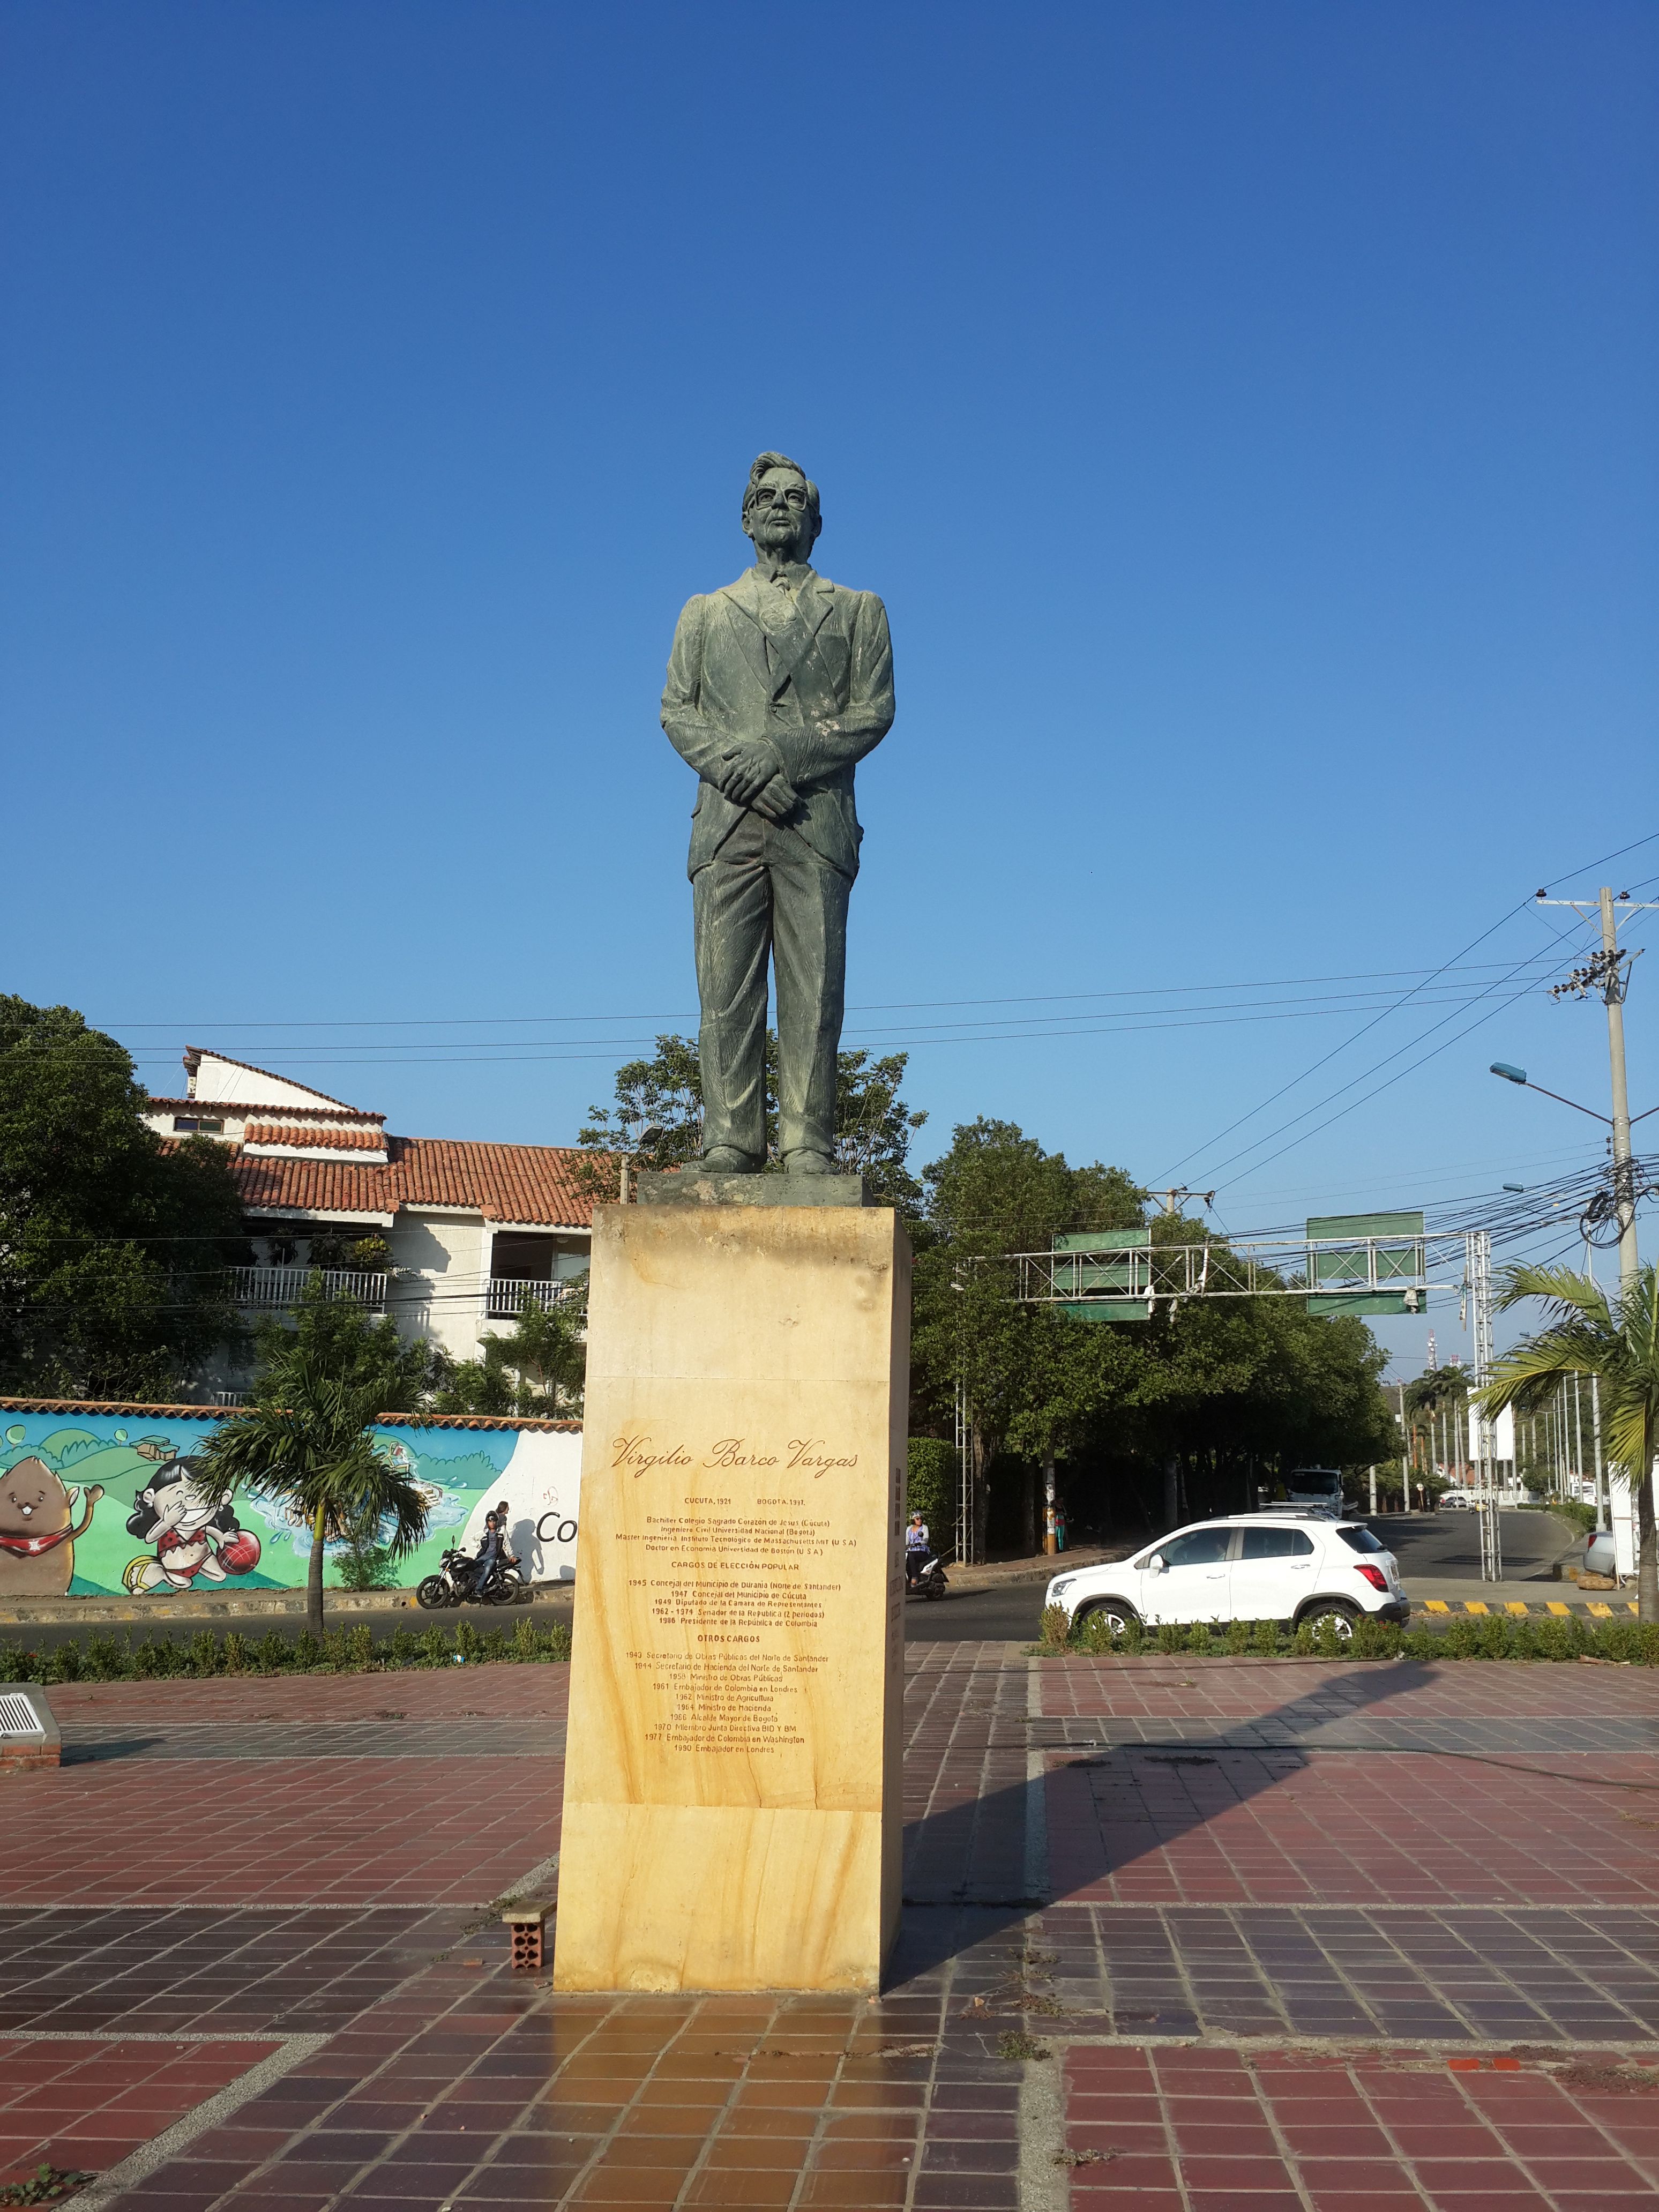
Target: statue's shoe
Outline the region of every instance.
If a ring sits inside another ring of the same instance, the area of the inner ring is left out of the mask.
[[[714,1146],[702,1155],[696,1164],[704,1171],[711,1174],[739,1175],[754,1174],[759,1172],[759,1164],[750,1156],[732,1146]]]
[[[802,1150],[790,1154],[784,1163],[787,1173],[800,1175],[833,1175],[837,1172],[835,1162],[826,1155],[817,1152]]]

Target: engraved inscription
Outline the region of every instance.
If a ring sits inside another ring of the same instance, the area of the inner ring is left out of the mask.
[[[781,1447],[741,1437],[720,1438],[699,1458],[681,1441],[663,1447],[648,1435],[630,1433],[616,1436],[611,1442],[613,1471],[625,1469],[636,1479],[659,1469],[768,1470],[780,1468],[818,1480],[832,1470],[857,1468],[859,1454],[838,1449],[823,1437],[793,1437]]]
[[[817,1435],[793,1436],[777,1443],[742,1435],[720,1437],[705,1447],[682,1439],[665,1443],[641,1427],[613,1438],[612,1465],[632,1477],[673,1475],[659,1510],[642,1512],[633,1527],[613,1530],[614,1541],[625,1547],[627,1588],[635,1595],[635,1626],[664,1648],[635,1648],[628,1656],[636,1676],[649,1693],[643,1740],[669,1753],[799,1753],[808,1741],[800,1700],[802,1676],[817,1674],[824,1658],[798,1656],[793,1647],[826,1631],[826,1607],[844,1594],[840,1565],[854,1565],[860,1538],[838,1533],[830,1498],[813,1486],[831,1472],[856,1469],[860,1455]],[[700,1479],[714,1472],[769,1476],[771,1487],[749,1499],[698,1492]]]

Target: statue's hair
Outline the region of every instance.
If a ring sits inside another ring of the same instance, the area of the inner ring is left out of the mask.
[[[751,465],[743,501],[742,520],[746,530],[751,503],[764,476],[772,468],[788,468],[801,477],[805,483],[808,511],[815,538],[821,528],[820,500],[818,488],[798,463],[781,453],[770,451],[761,453]]]

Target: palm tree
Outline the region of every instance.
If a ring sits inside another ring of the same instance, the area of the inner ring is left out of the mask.
[[[231,1489],[243,1486],[281,1502],[300,1516],[313,1535],[307,1586],[307,1626],[319,1638],[324,1626],[324,1547],[326,1540],[362,1535],[381,1540],[394,1558],[408,1554],[424,1536],[428,1508],[419,1488],[379,1451],[369,1431],[380,1410],[375,1387],[341,1373],[323,1357],[319,1346],[301,1340],[270,1363],[255,1406],[222,1426],[202,1455]]]
[[[1543,1402],[1561,1377],[1570,1373],[1599,1377],[1603,1421],[1612,1457],[1633,1490],[1638,1542],[1638,1610],[1643,1621],[1659,1620],[1659,1537],[1656,1534],[1651,1474],[1659,1439],[1659,1269],[1651,1262],[1639,1268],[1631,1287],[1612,1301],[1594,1279],[1567,1269],[1519,1266],[1510,1271],[1498,1304],[1504,1309],[1530,1297],[1549,1301],[1549,1326],[1515,1346],[1495,1367],[1492,1381],[1477,1396],[1489,1415],[1513,1404],[1526,1412]]]

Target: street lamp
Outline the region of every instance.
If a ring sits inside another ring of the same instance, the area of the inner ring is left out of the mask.
[[[1508,1063],[1496,1062],[1491,1064],[1489,1072],[1515,1085],[1532,1089],[1599,1120],[1607,1126],[1612,1126],[1611,1118],[1536,1085],[1530,1084],[1524,1069]]]
[[[1490,1065],[1489,1072],[1513,1084],[1533,1090],[1584,1113],[1610,1127],[1613,1126],[1612,1117],[1601,1114],[1540,1085],[1530,1083],[1524,1069],[1508,1063],[1494,1062]],[[1644,1110],[1644,1114],[1631,1117],[1632,1125],[1659,1109],[1656,1108]],[[1505,1188],[1520,1187],[1505,1185]]]

